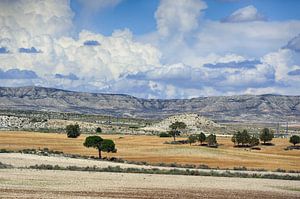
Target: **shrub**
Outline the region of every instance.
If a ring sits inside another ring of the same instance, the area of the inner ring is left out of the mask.
[[[159,135],[159,137],[172,137],[169,133],[163,132],[162,131]]]
[[[73,125],[72,123],[71,125],[67,125],[66,127],[67,137],[70,138],[78,138],[76,137],[80,136],[80,128],[78,124]]]
[[[291,135],[289,142],[293,144],[294,146],[299,143],[300,143],[300,136],[294,135],[292,137]]]
[[[96,128],[96,133],[101,133],[102,131],[103,130],[99,127]]]

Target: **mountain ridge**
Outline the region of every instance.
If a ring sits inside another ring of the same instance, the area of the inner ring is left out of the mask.
[[[300,96],[292,96],[268,94],[260,95],[242,95],[224,96],[202,97],[187,99],[144,99],[125,94],[94,93],[70,91],[61,89],[29,86],[24,87],[0,87],[0,109],[27,110],[68,112],[98,114],[102,114],[120,117],[124,116],[146,118],[161,119],[175,114],[186,113],[196,113],[218,121],[224,120],[237,121],[260,121],[264,120],[277,121],[285,121],[287,120],[300,121]]]

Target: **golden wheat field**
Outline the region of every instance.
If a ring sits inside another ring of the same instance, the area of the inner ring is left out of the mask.
[[[103,156],[116,157],[127,160],[144,161],[151,163],[162,163],[195,164],[205,164],[211,167],[228,168],[239,167],[244,166],[248,168],[261,168],[269,170],[274,170],[278,168],[289,170],[300,170],[300,150],[284,150],[284,148],[290,145],[287,138],[279,138],[273,139],[274,146],[262,146],[260,151],[241,148],[234,148],[230,138],[222,137],[218,137],[219,148],[209,148],[204,146],[192,145],[174,145],[164,144],[164,142],[172,140],[172,138],[160,138],[156,136],[136,135],[109,135],[103,134],[101,137],[114,140],[118,149],[117,153],[105,154]],[[97,150],[83,147],[83,141],[87,135],[82,135],[78,138],[69,138],[64,134],[14,131],[0,131],[0,149],[8,149],[13,150],[39,148],[47,148],[72,154],[91,155],[97,156]]]

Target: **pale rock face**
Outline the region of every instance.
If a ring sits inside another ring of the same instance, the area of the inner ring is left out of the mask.
[[[175,115],[167,118],[158,123],[152,125],[144,128],[144,130],[149,131],[166,131],[170,130],[169,127],[171,124],[176,122],[176,121],[185,123],[187,125],[187,129],[183,131],[190,133],[199,133],[202,131],[206,132],[207,131],[214,128],[218,128],[221,126],[220,125],[208,119],[197,114],[193,114],[186,113],[188,114]]]

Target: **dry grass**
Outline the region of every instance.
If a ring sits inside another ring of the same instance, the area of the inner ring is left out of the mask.
[[[218,149],[203,147],[205,146],[174,145],[162,144],[166,141],[169,141],[173,138],[161,138],[154,136],[117,135],[100,135],[104,138],[114,139],[118,150],[117,154],[103,154],[105,155],[119,157],[127,160],[144,161],[155,163],[163,162],[167,163],[171,163],[175,162],[181,164],[205,164],[211,167],[230,168],[244,166],[248,168],[263,168],[269,170],[274,170],[278,168],[289,170],[300,170],[300,151],[285,151],[284,148],[289,145],[288,140],[279,138],[273,140],[274,146],[261,146],[262,150],[260,151],[238,148],[234,148],[230,138],[219,137],[218,141],[221,145]],[[62,151],[66,153],[97,156],[96,149],[87,149],[82,144],[86,136],[85,134],[76,139],[67,138],[65,134],[20,132],[2,131],[0,134],[0,148],[15,150],[29,148],[47,148]]]

